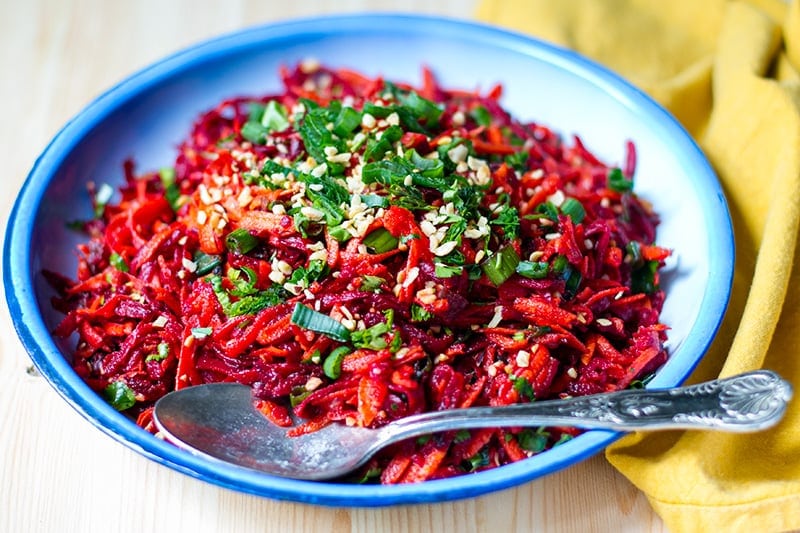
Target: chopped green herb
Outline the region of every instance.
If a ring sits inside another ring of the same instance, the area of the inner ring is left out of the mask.
[[[340,137],[343,138],[349,137],[356,128],[361,124],[362,114],[351,107],[343,106],[333,122],[333,132]]]
[[[376,276],[366,275],[362,277],[362,281],[359,290],[366,292],[373,292],[380,289],[383,284],[386,283],[386,279]]]
[[[367,469],[365,473],[359,478],[354,481],[354,483],[359,484],[364,484],[369,482],[374,479],[379,477],[383,470],[383,468],[379,467],[374,467]]]
[[[633,180],[625,177],[620,168],[613,168],[609,170],[608,179],[608,187],[612,190],[622,193],[628,192],[633,189]]]
[[[631,289],[633,293],[643,293],[650,294],[656,291],[658,287],[656,283],[658,266],[660,264],[655,260],[647,261],[639,268],[632,271],[631,276]]]
[[[635,389],[641,389],[646,388],[646,385],[655,377],[655,373],[651,373],[638,380],[633,380],[630,384],[628,388]]]
[[[129,268],[127,264],[123,258],[117,252],[112,252],[109,257],[109,263],[112,267],[121,272],[129,272]]]
[[[289,279],[289,283],[293,283],[301,286],[305,288],[309,287],[312,283],[323,278],[327,271],[327,265],[325,261],[321,260],[310,260],[308,267],[299,267],[293,271]]]
[[[328,228],[328,234],[339,242],[345,242],[352,238],[352,234],[344,227],[340,225],[336,225]]]
[[[241,298],[229,306],[226,311],[226,315],[230,317],[255,314],[266,308],[283,303],[286,297],[286,292],[281,287],[273,285],[265,290],[253,295],[249,295]]]
[[[461,275],[464,269],[460,266],[451,266],[436,262],[435,265],[435,275],[440,278],[449,278],[455,276]]]
[[[255,314],[264,309],[282,303],[288,294],[282,287],[274,285],[260,292],[255,286],[257,278],[255,272],[244,266],[241,271],[233,269],[229,272],[229,279],[235,287],[229,292],[223,287],[223,281],[220,276],[212,275],[208,278],[215,294],[226,315],[232,317],[244,315]],[[239,297],[236,301],[231,301],[231,296]],[[246,279],[241,277],[241,272],[245,273]]]
[[[167,167],[161,169],[159,172],[159,176],[163,186],[166,199],[175,212],[180,206],[180,198],[181,196],[179,188],[176,182],[176,173],[174,168]]]
[[[375,350],[379,350],[387,347],[388,343],[384,336],[391,331],[393,322],[394,312],[390,310],[385,312],[386,316],[386,321],[372,326],[363,330],[357,330],[350,333],[350,339],[354,347],[361,348],[366,348]]]
[[[411,308],[411,322],[424,322],[429,320],[433,318],[433,314],[423,307],[415,303],[412,303]]]
[[[241,133],[243,138],[255,144],[265,144],[267,136],[271,133],[283,131],[289,127],[288,113],[285,107],[275,100],[271,100],[265,105],[258,103],[251,103],[250,111],[247,122],[242,126]]]
[[[263,126],[270,132],[278,132],[286,130],[290,126],[287,109],[281,104],[275,100],[272,100],[267,103],[260,121],[262,126]]]
[[[117,411],[123,411],[133,406],[136,402],[135,393],[127,384],[121,381],[113,381],[104,390],[103,392],[106,399]]]
[[[319,163],[325,162],[327,158],[324,149],[330,146],[336,148],[338,153],[342,153],[346,151],[346,145],[341,139],[335,138],[333,132],[326,126],[334,120],[333,113],[327,108],[318,107],[307,112],[299,128],[299,132],[303,140],[307,152]]]
[[[507,155],[504,160],[508,165],[512,167],[516,170],[522,172],[527,170],[527,165],[529,156],[528,152],[524,150],[520,150],[520,151]]]
[[[165,342],[160,342],[157,347],[157,353],[148,355],[145,359],[145,362],[154,361],[161,361],[165,359],[169,356],[169,344]]]
[[[515,240],[519,234],[520,226],[520,219],[518,211],[515,207],[506,205],[500,212],[497,218],[491,221],[490,223],[499,227],[503,230],[504,237],[508,240]]]
[[[477,105],[470,113],[470,115],[475,121],[479,126],[487,127],[491,125],[492,119],[491,115],[485,107],[481,105]]]
[[[470,471],[474,471],[481,467],[489,465],[489,455],[488,448],[484,447],[476,454],[469,459]]]
[[[567,433],[562,433],[558,440],[553,444],[553,447],[558,446],[575,438],[571,435]]]
[[[518,442],[521,448],[536,453],[543,451],[547,445],[549,434],[544,428],[539,428],[535,430],[527,428],[521,431],[517,435]]]
[[[471,434],[469,430],[460,430],[458,431],[457,431],[453,441],[456,444],[463,442],[467,440],[471,437]]]
[[[387,152],[393,152],[393,144],[401,139],[404,131],[399,126],[391,125],[381,133],[380,139],[374,138],[370,138],[367,142],[367,146],[364,155],[364,160],[368,162],[380,160],[384,158]]]
[[[535,401],[535,392],[530,382],[524,377],[512,377],[513,386],[514,390],[518,392],[521,397],[530,401]]]

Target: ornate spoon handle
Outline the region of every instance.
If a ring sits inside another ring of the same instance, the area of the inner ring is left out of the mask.
[[[599,428],[624,431],[670,429],[715,429],[737,432],[747,432],[761,430],[776,424],[782,416],[793,391],[790,384],[771,371],[759,370],[731,377],[682,388],[646,390],[628,390],[591,396],[498,407],[483,407],[433,412],[401,419],[380,430],[383,438],[393,440],[437,431],[485,427],[548,425],[565,425],[592,429]]]

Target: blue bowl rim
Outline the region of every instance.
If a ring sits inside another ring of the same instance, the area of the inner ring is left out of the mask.
[[[477,22],[442,17],[392,13],[363,13],[359,14],[299,18],[252,27],[207,40],[151,64],[107,90],[63,126],[35,162],[10,213],[3,250],[3,281],[9,311],[18,335],[39,371],[74,410],[102,431],[148,458],[191,476],[227,488],[272,498],[324,505],[372,507],[398,504],[449,501],[504,489],[556,471],[595,454],[622,435],[616,432],[593,430],[532,459],[480,473],[411,485],[363,487],[349,484],[309,482],[276,477],[191,455],[145,432],[102,400],[74,373],[53,341],[39,313],[30,270],[32,226],[42,198],[55,172],[79,140],[105,118],[117,105],[180,71],[218,55],[227,54],[239,48],[274,42],[304,34],[336,35],[364,29],[417,34],[446,32],[462,38],[518,51],[587,77],[630,107],[653,117],[673,135],[677,148],[686,153],[686,164],[702,182],[703,191],[718,208],[705,211],[707,225],[719,231],[709,242],[711,275],[705,291],[697,323],[693,327],[692,343],[680,347],[692,356],[677,368],[664,368],[648,386],[653,387],[677,386],[684,381],[697,364],[718,330],[729,300],[733,275],[734,246],[732,225],[722,188],[699,147],[673,116],[642,92],[614,73],[574,52],[520,33]]]

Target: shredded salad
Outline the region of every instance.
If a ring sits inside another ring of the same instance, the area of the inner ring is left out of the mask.
[[[45,273],[60,294],[52,303],[66,316],[54,333],[78,338],[72,361],[75,371],[116,408],[135,416],[139,425],[153,432],[153,402],[172,390],[208,382],[235,381],[252,386],[258,409],[277,425],[290,426],[294,415],[302,422],[291,430],[295,436],[334,423],[374,427],[419,412],[483,405],[501,405],[609,391],[641,385],[666,359],[666,327],[658,319],[665,293],[659,288],[659,271],[670,251],[655,244],[657,214],[632,190],[636,154],[630,142],[623,165],[607,166],[588,151],[577,137],[567,143],[544,125],[515,119],[500,105],[501,85],[483,91],[442,89],[427,68],[418,87],[306,61],[281,71],[283,92],[260,97],[228,99],[198,118],[171,167],[140,174],[126,161],[124,185],[116,192],[110,185],[89,184],[95,218],[74,224],[89,236],[78,248],[77,281],[59,273]],[[456,431],[406,441],[382,452],[359,471],[353,480],[405,483],[465,474],[524,459],[576,436],[577,429],[544,427]]]

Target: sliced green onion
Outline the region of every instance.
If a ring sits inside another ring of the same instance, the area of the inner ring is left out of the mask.
[[[297,386],[292,389],[289,396],[290,402],[291,407],[295,407],[301,403],[304,399],[310,395],[312,391],[307,390],[304,386]]]
[[[550,267],[549,263],[542,261],[537,262],[527,261],[520,261],[516,268],[517,273],[524,277],[532,279],[542,279],[546,277],[549,271]]]
[[[117,270],[121,272],[129,272],[129,268],[127,264],[123,258],[117,252],[112,252],[109,257],[109,264]]]
[[[582,280],[582,276],[579,270],[575,269],[570,266],[566,270],[568,273],[566,279],[564,294],[563,295],[564,299],[569,300],[573,298],[577,293]]]
[[[222,260],[221,256],[207,254],[198,249],[194,256],[194,261],[197,266],[195,274],[199,276],[203,276],[211,272],[220,265],[222,264]]]
[[[136,402],[135,393],[127,384],[121,381],[113,381],[103,391],[104,396],[109,403],[118,411],[123,411],[133,406]]]
[[[571,218],[574,224],[579,224],[585,218],[586,212],[581,202],[574,198],[566,198],[561,206],[561,212]]]
[[[194,338],[201,340],[207,337],[212,334],[213,330],[211,327],[196,327],[191,329],[191,333]]]
[[[400,243],[403,244],[407,244],[409,241],[418,239],[421,237],[417,234],[405,234],[400,236]]]
[[[499,250],[482,264],[483,271],[489,279],[494,285],[499,286],[515,272],[516,268],[520,261],[520,259],[513,247],[509,246],[505,246]]]
[[[110,185],[103,183],[96,192],[94,198],[94,212],[95,218],[99,218],[103,215],[105,207],[112,198],[114,191]]]
[[[625,177],[619,168],[613,168],[609,171],[608,178],[608,187],[612,190],[622,193],[631,191],[633,188],[633,180]]]
[[[474,471],[481,467],[489,465],[490,461],[488,447],[483,447],[480,451],[473,456],[469,458],[470,467],[470,471]]]
[[[643,263],[643,258],[641,252],[641,244],[637,241],[630,241],[626,246],[626,252],[632,266],[637,267],[641,266]]]
[[[338,379],[341,374],[342,363],[346,355],[352,352],[349,347],[341,346],[333,350],[325,359],[323,363],[323,371],[325,375],[331,379]]]
[[[558,222],[558,209],[551,201],[546,201],[536,207],[535,212],[541,214],[546,218],[554,222]]]
[[[552,271],[559,274],[563,273],[568,265],[568,261],[565,255],[558,255],[553,261],[551,268]]]
[[[656,282],[656,275],[659,264],[655,259],[650,261],[647,261],[639,268],[632,271],[631,276],[631,290],[635,293],[644,293],[649,294],[654,292],[658,289]]]
[[[325,335],[334,340],[341,342],[348,342],[350,339],[350,331],[342,324],[329,316],[314,310],[298,302],[291,317],[291,323],[308,330]]]
[[[258,238],[254,236],[245,228],[237,228],[237,229],[229,233],[226,238],[226,246],[229,251],[240,254],[246,254],[258,246],[259,242]]]
[[[363,243],[371,253],[379,254],[387,252],[396,248],[399,243],[399,239],[395,237],[385,228],[378,228],[370,233],[364,238]]]

